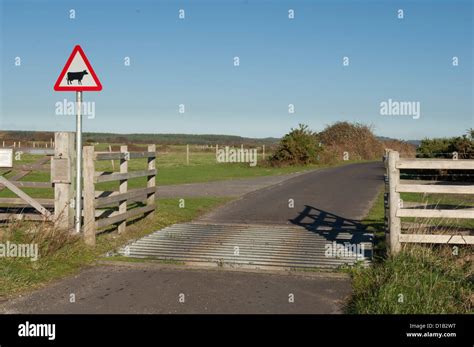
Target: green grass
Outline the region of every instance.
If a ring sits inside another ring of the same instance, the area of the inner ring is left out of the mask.
[[[186,159],[185,146],[168,146],[166,151],[158,151],[156,167],[158,168],[157,185],[161,186],[167,185],[217,181],[232,179],[239,179],[288,174],[318,168],[328,167],[329,165],[318,165],[275,167],[269,166],[266,161],[259,161],[257,166],[253,167],[243,163],[216,163],[214,151],[196,150],[190,154],[190,164],[186,166]],[[36,198],[54,198],[53,188],[21,188],[25,193]],[[50,172],[35,171],[22,178],[21,181],[50,182]],[[119,162],[107,160],[96,162],[96,171],[119,171]],[[146,159],[131,159],[129,163],[129,171],[142,170],[146,169]],[[96,184],[96,190],[104,191],[118,190],[119,181]],[[129,189],[142,188],[146,186],[146,178],[142,177],[128,180]],[[36,161],[43,156],[23,154],[20,161],[15,161],[14,165],[28,164]],[[0,193],[0,197],[17,197],[14,193],[5,188]],[[331,166],[353,163],[353,160],[336,164]],[[4,176],[10,178],[18,171],[14,171]]]
[[[386,252],[386,247],[384,225],[384,194],[383,189],[378,195],[369,212],[367,216],[363,219],[362,223],[366,226],[368,232],[374,233],[374,256],[383,256]]]
[[[175,223],[189,221],[219,205],[230,200],[229,198],[219,198],[208,197],[204,198],[186,198],[186,208],[179,208],[177,199],[159,199],[156,211],[150,218],[146,218],[129,225],[126,232],[120,235],[116,233],[106,233],[98,235],[95,249],[87,247],[78,238],[63,240],[64,235],[58,234],[45,236],[49,232],[47,227],[43,231],[43,240],[40,234],[32,235],[24,232],[32,225],[26,223],[4,228],[0,228],[0,242],[4,243],[8,240],[18,243],[38,243],[40,250],[40,259],[35,262],[24,258],[0,258],[0,297],[35,288],[56,279],[76,273],[81,269],[87,266],[92,266],[108,252],[116,249],[130,240],[139,238],[154,231]]]
[[[405,245],[398,255],[384,258],[385,249],[383,193],[382,191],[368,215],[363,221],[369,230],[375,233],[376,239],[374,264],[369,268],[351,268],[353,294],[346,307],[346,313],[367,314],[411,314],[472,313],[474,300],[474,269],[472,265],[472,247],[460,247],[457,255],[453,253],[453,248],[445,246],[431,246]]]
[[[433,248],[413,245],[395,256],[374,264],[372,268],[364,269],[355,267],[352,271],[353,296],[347,307],[347,313],[368,314],[436,314],[459,313],[473,313],[473,278],[472,261],[469,257],[469,251],[465,250],[455,257],[448,249]]]

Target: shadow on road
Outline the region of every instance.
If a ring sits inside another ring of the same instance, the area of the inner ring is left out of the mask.
[[[296,218],[288,220],[293,224],[303,227],[307,230],[325,237],[329,241],[334,241],[339,244],[350,243],[350,244],[371,243],[374,241],[372,233],[367,231],[368,225],[364,225],[358,220],[348,219],[320,209],[306,205]],[[371,256],[371,251],[366,250],[364,256]]]

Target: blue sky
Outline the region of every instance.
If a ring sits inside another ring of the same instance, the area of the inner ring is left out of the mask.
[[[84,119],[84,132],[232,134],[253,137],[281,136],[299,123],[305,123],[315,130],[321,130],[326,125],[341,120],[371,124],[378,135],[407,139],[459,135],[474,126],[473,59],[473,1],[159,1],[46,1],[0,0],[0,75],[0,130],[74,130],[74,117],[55,115],[55,103],[64,99],[75,100],[74,92],[55,92],[52,87],[76,43],[82,46],[103,85],[102,92],[84,92],[84,101],[95,101],[95,119]],[[421,102],[421,116],[418,120],[408,116],[380,116],[380,102],[389,100]],[[178,9],[185,9],[186,19],[178,19]],[[295,9],[295,19],[288,20],[288,9]],[[397,19],[397,9],[404,9],[404,20]],[[343,56],[349,56],[350,66],[342,66]],[[233,66],[234,55],[240,57],[240,67]],[[289,103],[295,104],[295,114],[288,114]],[[452,56],[459,57],[459,66],[452,66]],[[185,114],[178,112],[178,104],[185,104]],[[69,19],[70,8],[76,11],[76,19]],[[125,67],[123,59],[128,56],[132,64]],[[15,66],[15,57],[21,57],[21,66]]]

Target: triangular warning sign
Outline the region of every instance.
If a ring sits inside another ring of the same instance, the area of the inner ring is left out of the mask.
[[[102,90],[102,86],[99,80],[81,47],[76,44],[59,77],[54,86],[54,91],[98,91]]]

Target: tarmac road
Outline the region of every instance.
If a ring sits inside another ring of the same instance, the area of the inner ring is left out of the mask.
[[[351,292],[350,278],[346,275],[323,272],[307,273],[302,272],[284,273],[253,272],[240,270],[206,269],[148,263],[131,264],[120,262],[114,264],[100,265],[83,271],[78,275],[64,279],[34,292],[15,298],[7,300],[0,304],[0,313],[342,313],[343,304]],[[209,223],[292,224],[304,227],[313,226],[337,230],[358,228],[360,219],[365,215],[383,183],[383,169],[381,163],[361,163],[309,172],[245,195],[240,199],[230,203],[201,218],[200,222]],[[289,208],[289,199],[294,199],[294,208]],[[75,303],[70,302],[71,294],[75,294]],[[184,294],[184,302],[180,302],[181,294]],[[289,301],[291,295],[294,299],[293,303]]]
[[[187,268],[183,266],[174,266],[145,263],[122,263],[118,265],[102,265],[85,270],[76,276],[65,279],[47,287],[4,303],[0,307],[0,313],[65,314],[99,313],[104,314],[140,313],[147,314],[239,313],[339,313],[344,300],[350,295],[351,287],[349,278],[341,274],[331,275],[315,273],[259,273],[229,270]],[[71,294],[75,295],[75,302],[70,302]]]
[[[199,221],[208,222],[264,224],[291,224],[305,226],[318,226],[330,223],[337,225],[343,223],[362,219],[367,213],[383,182],[383,165],[379,162],[353,164],[309,172],[268,187],[250,193],[241,198],[223,206],[202,217]],[[294,203],[294,207],[290,207],[290,198]]]

